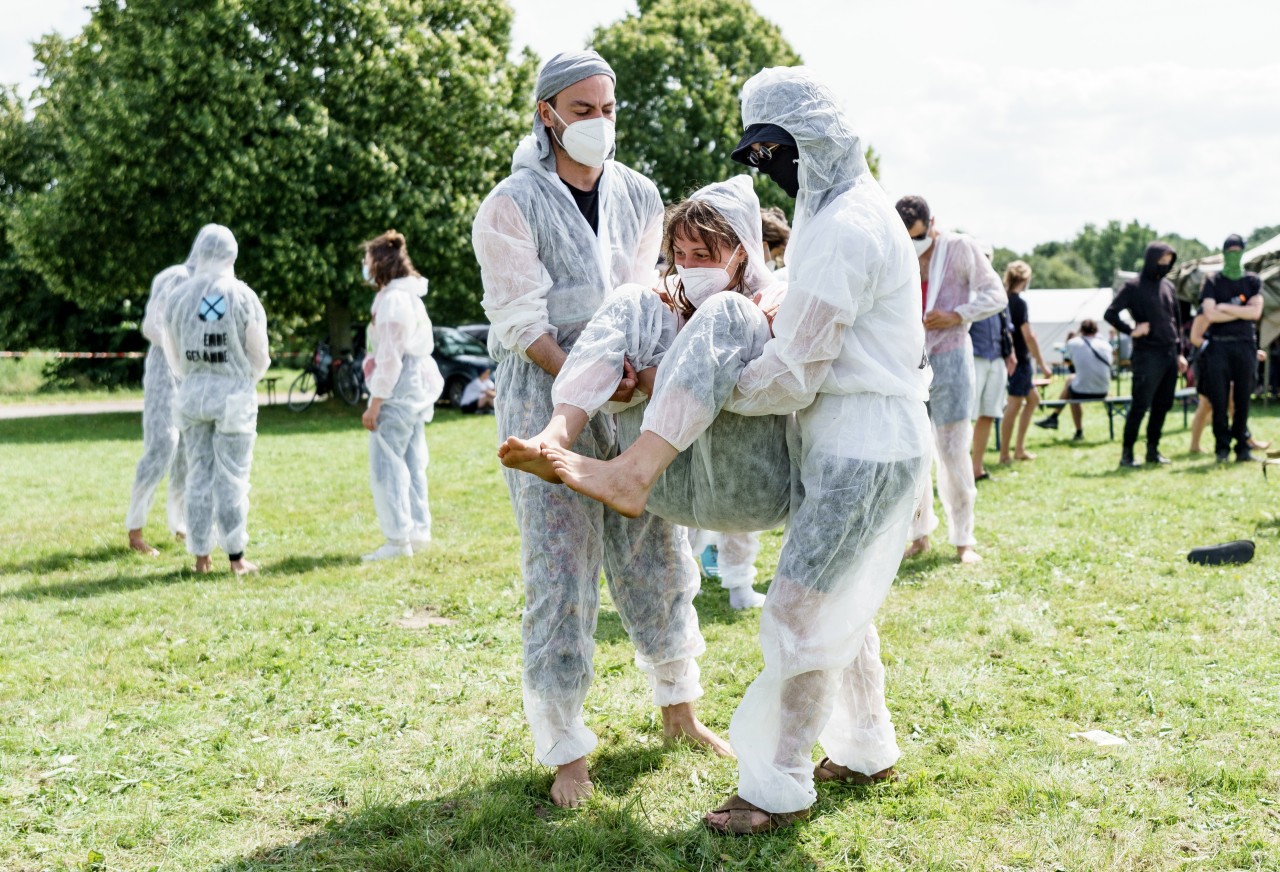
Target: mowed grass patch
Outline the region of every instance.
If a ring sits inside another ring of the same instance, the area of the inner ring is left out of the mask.
[[[142,436],[138,414],[0,421],[0,869],[424,870],[429,869],[1280,869],[1280,670],[1276,640],[1280,482],[1265,482],[1256,465],[1224,466],[1188,456],[1179,412],[1164,445],[1173,467],[1120,472],[1118,443],[1074,443],[1034,431],[1035,462],[992,468],[996,480],[979,485],[978,532],[983,564],[961,569],[940,529],[931,552],[905,563],[879,619],[892,710],[903,754],[900,781],[871,788],[821,787],[812,820],[776,836],[732,840],[706,833],[698,818],[736,787],[734,764],[662,742],[660,719],[605,591],[586,719],[602,740],[591,760],[597,795],[583,810],[562,812],[547,800],[550,773],[534,764],[521,708],[519,542],[495,457],[495,419],[440,411],[428,430],[435,545],[411,560],[364,565],[358,557],[380,543],[367,482],[367,443],[356,410],[325,402],[301,414],[263,408],[253,476],[250,555],[265,571],[245,581],[223,571],[197,577],[156,506],[147,533],[163,554],[149,561],[127,552],[122,521]],[[696,600],[705,637],[703,719],[722,731],[759,666],[758,613],[735,613],[714,582]],[[1191,567],[1184,558],[1189,547],[1241,537],[1258,540],[1255,562],[1232,568]],[[766,532],[759,563],[763,590],[783,538]],[[1106,729],[1129,744],[1103,750],[1068,734]],[[1257,410],[1253,431],[1280,434],[1271,410]],[[1103,437],[1106,423],[1090,408],[1085,432]]]

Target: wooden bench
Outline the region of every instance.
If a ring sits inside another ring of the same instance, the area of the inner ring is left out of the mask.
[[[1103,403],[1108,415],[1109,439],[1114,442],[1114,419],[1117,414],[1126,416],[1132,403],[1132,396],[1110,396],[1103,398],[1091,398],[1085,399],[1075,398],[1067,400],[1060,399],[1041,401],[1041,408],[1058,409],[1068,406],[1088,403]],[[1189,409],[1196,399],[1197,393],[1194,388],[1184,388],[1176,391],[1174,397],[1175,401],[1181,401],[1184,415],[1184,429],[1188,424]]]
[[[276,384],[280,381],[280,377],[269,377],[263,379],[268,400],[268,405],[274,405],[276,402]]]

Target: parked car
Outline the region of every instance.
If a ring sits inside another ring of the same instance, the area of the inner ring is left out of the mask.
[[[485,346],[457,328],[440,326],[433,328],[435,347],[432,355],[438,366],[445,385],[441,400],[456,408],[460,407],[462,394],[468,384],[485,369],[493,370],[494,362],[488,355]]]
[[[490,326],[489,324],[468,324],[458,326],[456,329],[474,338],[487,347],[487,343]]]

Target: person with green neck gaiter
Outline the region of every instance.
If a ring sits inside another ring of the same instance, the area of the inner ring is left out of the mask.
[[[1223,244],[1223,270],[1205,281],[1201,296],[1201,312],[1210,322],[1202,352],[1205,381],[1202,391],[1212,408],[1216,456],[1218,462],[1228,461],[1233,440],[1238,462],[1251,460],[1247,422],[1250,398],[1257,367],[1257,342],[1255,323],[1262,317],[1263,301],[1259,275],[1244,272],[1242,261],[1245,241],[1234,233]]]

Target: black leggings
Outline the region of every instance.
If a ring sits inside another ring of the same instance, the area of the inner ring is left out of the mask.
[[[1123,447],[1126,452],[1132,452],[1143,417],[1150,411],[1150,417],[1147,427],[1147,448],[1150,453],[1158,448],[1166,415],[1172,406],[1176,389],[1178,373],[1176,349],[1172,346],[1166,349],[1134,349],[1132,361],[1133,380],[1132,385],[1132,402],[1124,427]]]

